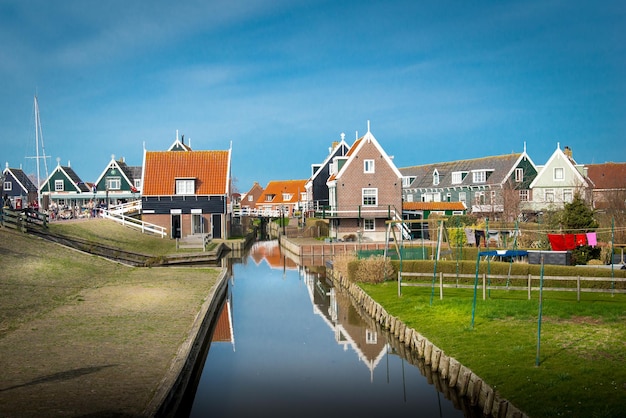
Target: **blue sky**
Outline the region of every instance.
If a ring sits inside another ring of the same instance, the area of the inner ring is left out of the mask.
[[[399,167],[519,152],[525,147],[536,164],[544,164],[558,145],[571,147],[578,163],[626,162],[626,3],[619,1],[393,1],[203,0],[181,1],[3,0],[0,4],[0,160],[35,173],[35,137],[32,97],[38,96],[48,168],[69,163],[85,182],[96,181],[113,154],[131,165],[141,165],[144,145],[149,150],[165,150],[174,141],[177,129],[197,149],[228,149],[232,141],[232,172],[242,193],[256,181],[265,186],[271,180],[309,178],[311,164],[323,162],[330,146],[344,132],[348,143],[366,132],[368,119],[375,137]]]

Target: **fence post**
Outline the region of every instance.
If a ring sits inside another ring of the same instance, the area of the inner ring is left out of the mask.
[[[398,297],[402,296],[401,295],[401,287],[402,275],[400,271],[398,271]]]
[[[579,276],[578,274],[577,279],[577,301],[580,302],[581,286],[580,274]]]
[[[486,275],[487,274],[483,273],[483,300],[486,300]]]
[[[440,300],[443,300],[443,272],[440,272]]]
[[[531,300],[531,281],[532,276],[529,272],[528,277],[528,300]]]

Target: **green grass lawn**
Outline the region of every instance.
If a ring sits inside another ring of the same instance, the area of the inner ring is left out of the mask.
[[[390,281],[380,284],[360,284],[364,289],[391,314],[401,319],[408,326],[418,331],[450,356],[454,357],[483,379],[504,397],[532,417],[572,416],[587,417],[614,417],[623,416],[626,403],[626,295],[615,294],[584,293],[578,303],[575,293],[543,292],[540,350],[538,357],[538,319],[539,309],[538,292],[533,292],[533,300],[528,300],[525,291],[491,291],[490,298],[484,301],[480,294],[477,301],[473,329],[471,325],[473,302],[473,289],[446,289],[444,299],[440,301],[438,291],[431,306],[431,288],[403,287],[402,296],[398,297],[396,281]]]

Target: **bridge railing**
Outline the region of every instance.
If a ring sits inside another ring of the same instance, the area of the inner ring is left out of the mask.
[[[119,223],[126,226],[141,230],[142,233],[151,233],[159,235],[163,238],[167,235],[167,231],[165,227],[153,224],[134,218],[121,214],[116,214],[110,211],[102,208],[100,213],[103,218],[109,219]]]

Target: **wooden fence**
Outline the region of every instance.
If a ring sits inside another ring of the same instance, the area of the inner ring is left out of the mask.
[[[626,293],[626,288],[615,289],[615,283],[626,283],[626,278],[568,276],[543,276],[544,282],[576,282],[576,287],[565,287],[543,286],[543,291],[576,292],[578,302],[582,293]],[[429,287],[435,286],[434,281],[438,281],[440,299],[443,299],[444,288],[467,289],[474,289],[475,284],[460,284],[458,279],[467,279],[476,280],[476,274],[460,274],[439,272],[439,274],[407,272],[398,272],[398,295],[401,296],[401,288],[406,286]],[[504,290],[527,291],[529,301],[532,291],[539,291],[541,277],[530,275],[489,275],[485,273],[478,276],[481,282],[480,286],[482,290],[483,300],[487,298],[487,292],[491,290]],[[612,288],[598,288],[584,285],[598,282],[612,282]],[[524,281],[526,286],[510,285],[510,281]],[[406,282],[402,278],[412,278],[416,281]]]
[[[48,227],[48,215],[44,213],[31,209],[15,210],[9,209],[5,207],[1,209],[1,214],[0,218],[2,221],[2,226],[26,232],[30,230],[40,230]]]

